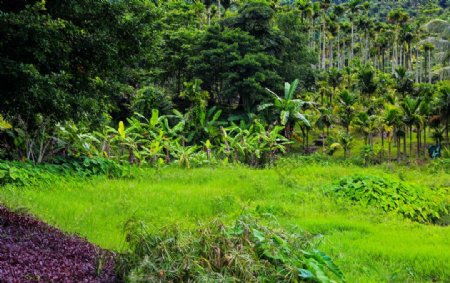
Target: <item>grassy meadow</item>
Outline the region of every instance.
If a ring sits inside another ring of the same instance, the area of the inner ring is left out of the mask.
[[[0,191],[0,202],[14,209],[23,209],[65,231],[77,234],[102,247],[119,252],[127,250],[124,235],[123,225],[130,219],[142,219],[155,233],[164,226],[179,225],[187,229],[193,228],[196,223],[219,217],[231,222],[242,213],[253,213],[266,222],[277,221],[287,229],[301,229],[317,235],[318,248],[329,254],[343,271],[348,282],[450,282],[450,227],[414,223],[392,214],[385,214],[373,208],[362,208],[327,196],[323,193],[342,177],[357,174],[379,176],[417,186],[448,188],[450,184],[450,175],[444,172],[431,173],[423,167],[415,169],[388,165],[365,168],[350,165],[344,166],[336,164],[307,164],[300,162],[287,163],[282,166],[266,169],[252,169],[245,167],[198,168],[189,170],[170,167],[159,169],[137,169],[132,179],[108,179],[101,176],[83,180],[66,178],[60,182],[29,188],[4,187]]]

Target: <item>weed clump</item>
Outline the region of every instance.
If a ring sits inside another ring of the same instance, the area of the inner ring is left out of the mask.
[[[414,221],[425,223],[437,222],[442,216],[448,214],[446,207],[445,192],[428,190],[404,184],[405,183],[391,181],[380,177],[370,176],[360,176],[355,176],[342,178],[337,185],[333,187],[332,192],[335,196],[347,199],[353,202],[368,206],[373,206],[381,209],[386,212],[395,212]]]
[[[228,226],[219,220],[215,220],[192,231],[183,231],[177,228],[167,229],[156,234],[150,234],[136,222],[132,222],[127,225],[128,235],[127,239],[131,247],[131,251],[118,257],[117,261],[119,276],[127,282],[294,282],[305,281],[320,282],[343,281],[344,277],[340,270],[327,255],[315,249],[311,241],[312,236],[308,234],[294,234],[275,228],[273,229],[260,224],[253,217],[245,216],[237,220],[235,224]]]

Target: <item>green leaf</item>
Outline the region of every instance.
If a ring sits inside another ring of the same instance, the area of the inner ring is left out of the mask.
[[[159,110],[157,109],[152,109],[152,113],[150,121],[150,125],[151,127],[155,127],[158,123],[159,117]]]
[[[252,233],[253,235],[259,242],[263,242],[265,239],[264,234],[260,231],[256,229],[252,229]]]
[[[125,127],[123,121],[120,121],[119,124],[118,128],[118,132],[121,138],[121,139],[125,139],[126,136],[125,131]]]
[[[286,125],[290,116],[290,115],[289,111],[287,111],[283,110],[282,112],[281,110],[280,117],[280,121],[282,125]]]

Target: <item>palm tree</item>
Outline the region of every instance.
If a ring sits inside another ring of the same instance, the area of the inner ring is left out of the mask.
[[[363,65],[359,70],[357,74],[357,85],[361,92],[362,98],[366,101],[371,98],[369,97],[375,92],[377,88],[376,75],[375,69],[370,65]]]
[[[436,49],[438,51],[435,55],[436,59],[440,63],[440,67],[434,72],[442,79],[446,78],[450,78],[450,22],[438,19],[436,19],[427,23],[424,27],[427,31],[435,35],[433,35],[422,41],[427,42],[432,44]]]
[[[299,82],[298,78],[291,84],[286,82],[284,90],[284,97],[281,97],[269,89],[265,89],[269,92],[274,96],[274,102],[261,105],[257,108],[259,112],[268,108],[275,108],[276,111],[279,112],[279,120],[280,124],[284,126],[285,137],[289,139],[292,137],[292,133],[295,125],[297,121],[302,121],[305,125],[310,126],[310,123],[306,117],[303,112],[306,107],[312,103],[304,101],[303,100],[294,98],[295,93],[297,89]]]
[[[417,94],[421,98],[422,102],[420,106],[420,113],[423,118],[423,137],[424,157],[427,153],[427,125],[428,127],[430,117],[432,113],[432,100],[433,96],[436,91],[434,84],[422,83],[418,85]],[[420,138],[418,139],[418,153],[421,146]],[[417,154],[420,155],[420,153]]]
[[[395,70],[394,76],[396,80],[396,85],[395,87],[398,93],[402,95],[402,97],[406,96],[409,93],[413,92],[413,86],[414,82],[411,76],[412,73],[408,72],[405,68],[401,67],[400,67]]]
[[[413,133],[412,129],[415,124],[417,127],[417,132],[420,133],[420,125],[422,124],[423,118],[419,110],[420,110],[421,98],[413,98],[407,95],[403,100],[401,104],[403,111],[403,121],[409,129],[410,152],[410,156],[412,156],[412,137]]]
[[[332,109],[329,107],[320,107],[318,110],[319,115],[317,119],[315,124],[318,129],[322,130],[322,145],[324,148],[325,144],[325,128],[326,130],[326,135],[328,138],[329,134],[329,130],[330,128],[333,124],[335,119],[334,116]]]
[[[337,89],[340,85],[342,81],[343,77],[341,72],[336,68],[333,67],[328,70],[327,73],[328,84],[333,88],[333,92],[329,100],[329,104],[332,105],[333,101],[333,94],[336,94]]]
[[[359,112],[355,117],[353,123],[356,127],[356,129],[363,133],[365,136],[365,142],[366,146],[367,144],[372,146],[373,145],[373,141],[372,137],[375,132],[379,129],[381,122],[381,120],[379,116],[375,115],[370,115],[366,112]]]
[[[398,67],[399,57],[399,37],[400,29],[401,25],[407,22],[409,18],[409,14],[401,9],[397,9],[392,11],[388,14],[388,21],[393,24],[395,25],[395,37],[392,63],[394,68]]]
[[[425,54],[426,54],[425,57],[426,73],[428,73],[428,83],[431,83],[432,81],[432,65],[431,67],[432,61],[432,50],[434,50],[434,45],[429,42],[425,42],[422,44],[422,48]]]
[[[295,6],[299,9],[302,20],[302,23],[304,23],[307,18],[309,20],[312,16],[314,12],[313,4],[311,0],[298,0],[295,2]]]
[[[438,93],[435,100],[435,107],[436,109],[439,113],[441,119],[444,123],[445,129],[445,134],[447,142],[450,142],[449,138],[450,104],[450,81],[444,81],[439,84],[438,89]]]
[[[358,99],[357,95],[347,90],[340,91],[338,103],[339,104],[338,113],[340,122],[346,131],[347,136],[351,133],[349,129],[350,125],[353,120],[355,113],[355,105]]]
[[[361,6],[362,0],[352,0],[348,2],[348,6],[350,11],[351,29],[351,36],[350,55],[350,61],[354,60],[353,59],[354,53],[354,49],[355,40],[354,36],[355,32],[354,19],[358,16]]]
[[[395,105],[391,104],[385,105],[384,119],[385,125],[386,123],[385,130],[388,135],[388,159],[391,160],[391,146],[393,139],[397,145],[397,160],[400,161],[400,137],[398,134],[400,129],[402,125],[402,117],[403,115],[401,109]]]

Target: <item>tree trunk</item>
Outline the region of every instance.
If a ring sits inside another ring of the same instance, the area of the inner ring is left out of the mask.
[[[405,157],[406,159],[407,155],[406,157],[407,153],[407,141],[406,143],[407,137],[407,131],[406,126],[404,132],[403,145],[403,149]]]
[[[351,42],[350,51],[351,49],[350,56],[350,61],[352,61],[354,56],[354,49],[353,51],[354,43],[354,25],[352,20],[351,27]]]
[[[419,160],[420,156],[420,152],[421,136],[421,130],[419,126],[417,128],[417,157]]]
[[[432,81],[432,77],[431,62],[431,49],[429,49],[428,52],[428,68],[427,66],[428,70],[428,82],[431,83]]]
[[[427,150],[427,126],[425,122],[424,127],[424,149],[425,147],[424,151],[424,155],[426,158]]]
[[[409,135],[410,145],[410,157],[412,157],[412,146],[413,148],[412,143],[412,138],[413,134],[412,125],[409,127],[410,137]]]

